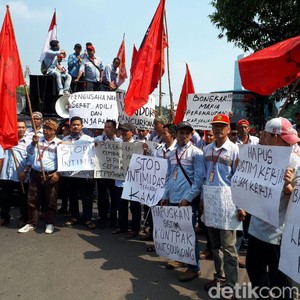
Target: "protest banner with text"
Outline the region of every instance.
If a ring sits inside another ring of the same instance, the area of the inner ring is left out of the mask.
[[[195,248],[195,233],[192,221],[192,208],[189,206],[179,208],[175,206],[155,206],[151,208],[154,227],[153,234],[154,244],[157,254],[172,260],[183,262],[189,264],[196,265]]]
[[[238,207],[242,208],[253,215],[267,222],[276,227],[279,227],[279,204],[284,182],[284,173],[289,164],[289,160],[292,148],[288,147],[271,146],[251,145],[240,145],[238,167],[231,180],[232,193],[233,201]]]
[[[117,120],[118,114],[118,109],[116,97],[116,92],[78,92],[70,95],[69,100],[69,116],[70,120],[73,116],[78,116],[82,118],[84,127],[94,129],[104,128],[105,123],[107,119]]]
[[[148,129],[152,130],[155,116],[155,103],[156,99],[155,99],[154,95],[149,95],[149,97],[148,101],[145,105],[140,108],[130,117],[124,112],[124,106],[125,91],[121,90],[116,91],[119,114],[118,122],[122,124],[126,123],[130,123],[134,125],[137,129]]]
[[[102,142],[98,142],[95,148],[95,163],[94,178],[103,178],[121,180],[125,180],[126,175],[133,152],[134,153],[139,154],[143,154],[143,143],[116,142],[114,141],[106,141]]]
[[[299,218],[300,204],[300,186],[296,186],[290,198],[284,222],[285,225],[281,242],[281,246],[279,266],[280,270],[291,278],[298,283],[300,283],[300,222]]]
[[[94,170],[94,159],[95,155],[94,150],[94,143],[88,142],[84,142],[80,143],[71,144],[63,143],[59,144],[57,148],[57,152],[58,158],[57,157],[58,167],[58,171],[83,171]]]
[[[164,191],[165,183],[165,179],[167,171],[167,160],[160,158],[156,158],[148,156],[133,154],[130,162],[125,181],[125,185],[123,189],[122,198],[134,201],[136,201],[151,207],[157,204],[162,198]]]
[[[221,113],[227,115],[232,109],[232,93],[208,93],[206,94],[189,94],[187,102],[187,108],[185,113],[184,120],[189,122],[193,127],[195,129],[207,130],[211,130],[211,122],[214,116]]]
[[[236,207],[232,201],[231,188],[227,186],[211,186],[203,185],[204,215],[203,213],[204,222],[206,226],[215,228],[219,229],[230,230],[242,230],[242,222],[238,221],[236,215],[237,211]]]

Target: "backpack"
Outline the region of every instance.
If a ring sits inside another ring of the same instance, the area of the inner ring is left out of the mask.
[[[44,61],[44,59],[41,64],[40,70],[43,75],[46,75],[49,67],[47,67]]]

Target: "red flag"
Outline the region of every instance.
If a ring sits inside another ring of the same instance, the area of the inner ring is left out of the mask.
[[[21,85],[25,84],[17,46],[8,5],[0,35],[0,113],[0,143],[5,150],[18,144],[17,110],[16,101],[16,88]]]
[[[131,67],[130,69],[131,77],[134,72],[134,68],[136,60],[137,54],[138,54],[138,50],[136,48],[135,43],[133,46],[133,52],[132,54]]]
[[[188,94],[192,94],[196,92],[195,91],[192,79],[188,66],[188,64],[186,64],[186,72],[184,80],[182,87],[182,89],[178,103],[177,107],[176,114],[174,121],[174,125],[175,123],[176,125],[182,121],[183,121],[185,113],[187,106],[187,98]]]
[[[126,65],[125,56],[125,41],[123,37],[123,40],[118,51],[117,57],[120,59],[119,72],[119,86],[124,83],[124,82],[127,77]]]
[[[256,52],[238,61],[242,85],[247,89],[262,95],[270,95],[279,88],[288,85],[297,79],[300,75],[300,34],[299,36],[285,40],[276,44]]]
[[[50,49],[50,44],[49,44],[51,40],[57,40],[57,31],[56,16],[56,12],[55,10],[49,27],[47,35],[42,52],[40,57],[40,61],[42,62],[45,56],[45,52]]]
[[[160,65],[165,62],[162,61],[163,57],[162,53],[166,45],[166,41],[163,41],[164,31],[163,20],[165,4],[165,0],[161,0],[143,40],[135,60],[134,67],[128,89],[124,100],[125,106],[125,111],[127,115],[132,116],[136,110],[143,106],[148,100],[149,96],[157,86],[158,83],[161,78],[160,73]]]

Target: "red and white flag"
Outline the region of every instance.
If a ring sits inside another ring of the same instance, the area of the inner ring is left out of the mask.
[[[56,12],[55,10],[49,28],[42,52],[40,58],[40,62],[42,62],[45,56],[46,51],[50,49],[50,45],[49,44],[51,40],[57,40],[57,31],[56,16]]]
[[[0,113],[0,143],[4,150],[12,147],[18,144],[17,108],[16,105],[16,88],[21,85],[25,84],[18,50],[8,6],[0,34]]]
[[[122,42],[118,51],[117,57],[120,59],[119,72],[119,86],[124,83],[124,82],[127,77],[126,64],[125,47],[125,39],[123,38]]]

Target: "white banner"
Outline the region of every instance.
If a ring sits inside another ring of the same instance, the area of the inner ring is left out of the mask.
[[[77,143],[73,144],[62,143],[58,145],[57,149],[58,159],[57,157],[58,167],[58,171],[81,171],[94,170],[94,159],[95,155],[94,150],[94,143],[88,142]]]
[[[300,221],[299,217],[300,205],[300,186],[295,186],[294,190],[290,198],[284,221],[285,225],[283,235],[281,242],[281,246],[279,266],[280,270],[291,278],[298,283],[300,283]]]
[[[232,201],[231,188],[227,186],[211,186],[203,185],[203,190],[204,210],[203,219],[206,226],[215,228],[219,229],[232,230],[242,230],[242,223],[237,219],[236,215],[237,211],[236,207]]]
[[[133,154],[130,162],[125,181],[125,185],[123,189],[122,198],[134,201],[136,201],[151,207],[157,204],[162,198],[165,188],[165,179],[167,171],[167,160],[160,158],[156,158],[148,156]]]
[[[227,115],[232,109],[232,93],[208,93],[206,94],[189,94],[187,101],[187,108],[185,113],[184,120],[189,122],[193,127],[195,129],[207,130],[211,130],[211,123],[214,116],[221,113]]]
[[[195,248],[195,234],[192,222],[192,209],[190,206],[186,207],[164,206],[163,207],[155,206],[151,208],[154,227],[153,234],[154,244],[157,254],[172,260],[183,262],[189,264],[196,265]]]
[[[279,204],[284,182],[284,173],[289,164],[289,160],[291,153],[291,147],[270,146],[252,145],[241,145],[239,153],[239,161],[237,169],[231,180],[232,195],[234,203],[239,207],[242,208],[253,215],[267,222],[276,227],[279,227]]]
[[[130,117],[124,112],[124,106],[125,91],[121,90],[116,91],[117,95],[117,99],[119,114],[118,122],[122,124],[126,123],[130,123],[134,125],[137,129],[148,129],[152,130],[153,128],[153,124],[155,116],[155,104],[156,100],[154,96],[155,95],[149,95],[149,97],[148,101],[145,105],[140,108]]]
[[[101,142],[97,142],[97,146],[95,146],[95,161],[94,178],[104,178],[120,180],[125,180],[126,175],[129,165],[131,157],[133,153],[142,154],[143,152],[143,143],[132,143],[124,142],[106,141]]]
[[[69,100],[69,116],[70,120],[73,116],[78,116],[82,118],[84,127],[89,128],[104,128],[105,123],[107,119],[116,120],[117,122],[118,112],[118,108],[116,98],[116,92],[78,92],[70,95]]]

